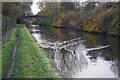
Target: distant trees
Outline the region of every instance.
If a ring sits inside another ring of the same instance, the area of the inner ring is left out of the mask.
[[[32,4],[29,2],[2,2],[2,32],[3,38],[4,40],[7,32],[8,32],[15,27],[16,23],[20,23],[24,16],[26,14],[30,13],[31,9],[30,5]]]
[[[120,32],[118,31],[116,30],[119,29],[120,29],[118,26],[117,28],[117,22],[120,21],[117,17],[118,17],[119,9],[118,11],[119,7],[118,9],[119,5],[120,7],[119,3],[107,2],[106,3],[100,2],[81,2],[83,3],[77,2],[48,2],[46,3],[47,2],[40,4],[41,11],[37,14],[40,14],[48,17],[50,21],[50,24],[52,24],[52,26],[62,27],[66,27],[67,26],[72,28],[81,29],[83,30],[97,32],[112,33],[116,34]]]
[[[61,7],[61,3],[57,2],[44,2],[46,3],[42,2],[37,3],[39,4],[39,8],[42,10],[38,13],[38,15],[47,16],[49,19],[51,23],[55,20],[56,20],[60,13],[62,12]]]
[[[20,21],[25,14],[30,13],[31,9],[30,7],[31,3],[29,2],[23,2],[25,3],[19,2],[3,2],[2,5],[2,15],[9,17],[15,20],[19,20]]]
[[[40,15],[47,16],[49,19],[51,23],[53,23],[57,21],[57,20],[61,18],[66,14],[63,13],[66,13],[68,11],[72,11],[76,9],[75,7],[75,3],[73,2],[74,3],[68,2],[39,2],[38,5],[39,3],[39,8],[42,10],[37,14]],[[61,23],[59,21],[57,22]],[[61,21],[63,19],[60,20]],[[62,15],[62,16],[61,17],[61,15]]]
[[[76,11],[77,7],[76,9],[75,2],[63,2],[62,1],[61,6],[64,12],[71,11]]]

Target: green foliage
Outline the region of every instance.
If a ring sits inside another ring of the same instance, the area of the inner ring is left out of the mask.
[[[48,16],[50,20],[50,21],[49,25],[50,24],[53,26],[60,27],[64,27],[68,26],[72,28],[84,30],[90,32],[97,32],[111,34],[119,34],[119,26],[118,28],[117,23],[119,20],[116,16],[118,15],[120,11],[119,11],[120,9],[117,7],[119,7],[118,3],[108,3],[110,2],[104,3],[93,2],[87,3],[89,2],[81,3],[84,5],[80,5],[79,3],[66,2],[68,3],[62,2],[60,2],[59,5],[56,3],[45,3],[45,7],[42,9],[41,14],[47,14],[47,16]],[[49,22],[44,22],[43,25],[47,25],[48,23]]]
[[[26,14],[30,13],[31,7],[30,9],[31,3],[32,2],[26,2],[28,3],[24,2],[20,3],[22,2],[3,2],[2,5],[2,15],[9,17],[15,20],[21,20],[22,19],[24,14]]]
[[[30,34],[26,27],[21,27],[23,26],[19,25],[20,33],[20,43],[19,43],[17,51],[15,67],[13,75],[14,78],[59,78],[61,77],[57,74],[56,73],[52,67],[53,63],[52,61],[42,48],[38,48],[36,45],[36,41],[35,43],[34,40],[32,36]]]
[[[47,16],[49,20],[46,22],[46,21],[42,24],[44,25],[51,24],[55,21],[57,21],[55,20],[59,17],[57,16],[61,17],[63,15],[60,16],[58,15],[62,13],[61,4],[60,2],[44,2],[46,3],[40,3],[39,2],[41,10],[38,14],[38,15]],[[44,4],[44,8],[43,5],[43,4]],[[41,4],[42,4],[42,5],[41,6]]]
[[[2,29],[3,39],[4,37],[3,41],[4,43],[5,35],[7,33],[14,28],[15,24],[15,20],[12,19],[8,17],[2,16]]]
[[[50,26],[51,25],[50,20],[51,19],[48,19],[40,24],[43,26]]]
[[[63,18],[62,17],[66,14],[62,13],[58,15],[57,19]]]

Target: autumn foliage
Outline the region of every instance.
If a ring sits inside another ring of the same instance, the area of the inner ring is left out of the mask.
[[[51,25],[57,27],[65,27],[69,28],[78,29],[90,32],[100,32],[110,34],[120,34],[120,31],[117,29],[120,29],[118,25],[117,27],[117,23],[119,23],[120,21],[117,16],[118,16],[119,12],[120,14],[120,8],[119,10],[120,5],[117,3],[111,3],[113,2],[109,3],[110,2],[102,3],[103,2],[99,3],[95,2],[87,3],[83,3],[84,6],[79,6],[79,3],[68,3],[69,4],[72,6],[66,5],[67,3],[66,3],[62,2],[64,3],[59,3],[59,5],[56,4],[58,3],[54,3],[54,7],[52,3],[49,7],[51,7],[50,9],[46,8],[47,9],[43,8],[47,11],[41,11],[42,14],[47,14],[47,16],[51,16],[48,18],[52,20]],[[74,6],[78,4],[78,7]]]
[[[65,15],[59,19],[56,23],[56,26],[61,27],[63,27],[67,26],[70,20],[70,17],[66,15]]]

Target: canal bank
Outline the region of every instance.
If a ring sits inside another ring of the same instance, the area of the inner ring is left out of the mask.
[[[32,37],[27,29],[24,25],[20,25],[20,24],[13,30],[12,35],[13,36],[9,36],[13,38],[8,44],[6,44],[3,50],[3,63],[2,61],[3,67],[2,66],[3,70],[3,76],[4,76],[6,71],[7,71],[8,66],[9,66],[12,54],[11,54],[13,50],[13,47],[17,39],[16,35],[17,35],[19,29],[19,31],[20,41],[17,47],[16,55],[16,59],[13,73],[13,78],[61,78],[61,77],[58,73],[57,74],[53,68],[53,64],[54,65],[49,55],[45,53],[45,51],[41,48],[39,48],[35,45],[37,45],[36,40]]]
[[[6,73],[7,74],[8,69],[10,66],[10,62],[12,58],[12,52],[14,48],[14,44],[16,43],[17,39],[16,34],[18,33],[18,29],[16,26],[15,28],[9,31],[6,35],[7,39],[8,38],[6,43],[4,44],[2,44],[2,78],[5,77]]]

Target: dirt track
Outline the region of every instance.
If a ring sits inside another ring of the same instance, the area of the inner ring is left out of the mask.
[[[16,53],[17,47],[19,43],[20,39],[20,36],[17,35],[18,39],[14,47],[12,55],[12,58],[10,62],[10,66],[6,74],[6,77],[4,78],[11,78],[14,70],[15,61],[16,57]]]

